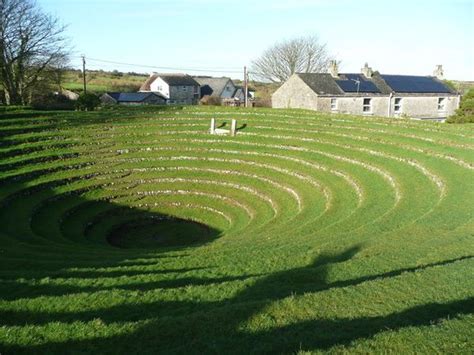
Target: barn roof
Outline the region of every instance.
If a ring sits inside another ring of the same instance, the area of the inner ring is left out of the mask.
[[[161,95],[154,93],[148,92],[121,93],[123,92],[107,92],[106,94],[108,95],[118,102],[141,102],[148,98],[148,97],[153,95],[161,98],[166,99]]]

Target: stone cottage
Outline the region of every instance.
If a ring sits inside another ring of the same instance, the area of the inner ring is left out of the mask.
[[[200,84],[187,74],[162,74],[152,73],[150,76],[140,88],[139,92],[151,92],[156,93],[166,98],[168,104],[179,104],[192,105],[197,104],[200,98]]]
[[[272,108],[303,108],[326,112],[393,117],[407,116],[414,118],[432,118],[443,119],[453,114],[455,110],[459,107],[460,95],[449,87],[443,81],[443,71],[441,66],[437,66],[433,76],[387,75],[374,71],[367,64],[362,68],[361,73],[339,73],[337,64],[334,60],[330,66],[329,73],[298,73],[291,76],[272,96]]]

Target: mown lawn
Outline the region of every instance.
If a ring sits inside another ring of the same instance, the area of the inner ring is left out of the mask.
[[[321,114],[300,110],[242,109],[189,107],[115,109],[84,113],[19,111],[0,113],[0,354],[38,353],[294,353],[474,353],[474,130],[472,126]],[[225,129],[235,117],[240,128],[236,137],[209,135],[208,129],[211,116]]]

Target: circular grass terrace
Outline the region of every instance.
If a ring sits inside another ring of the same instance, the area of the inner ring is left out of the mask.
[[[448,352],[471,353],[474,349],[474,202],[474,131],[471,126],[319,114],[303,110],[172,108],[134,108],[83,113],[71,112],[6,112],[0,121],[0,353],[6,353],[225,353],[274,352],[279,353],[316,352]],[[211,117],[224,129],[236,117],[239,129],[236,137],[209,135],[208,130]]]

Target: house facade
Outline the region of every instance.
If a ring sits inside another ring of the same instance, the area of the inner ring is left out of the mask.
[[[360,73],[338,73],[337,64],[332,61],[329,73],[301,73],[292,75],[272,96],[272,108],[303,108],[326,112],[393,117],[432,118],[443,119],[453,114],[459,106],[461,96],[442,82],[442,67],[438,66],[433,76],[384,75],[374,71],[366,64]]]
[[[167,103],[167,99],[161,95],[155,93],[149,92],[128,93],[114,92],[109,92],[104,94],[100,98],[101,102],[106,105],[112,105],[116,104],[123,105],[163,105]]]
[[[160,74],[152,73],[150,76],[140,88],[139,92],[152,92],[164,97],[167,104],[177,104],[192,105],[197,104],[200,98],[200,84],[190,76],[185,74]]]

